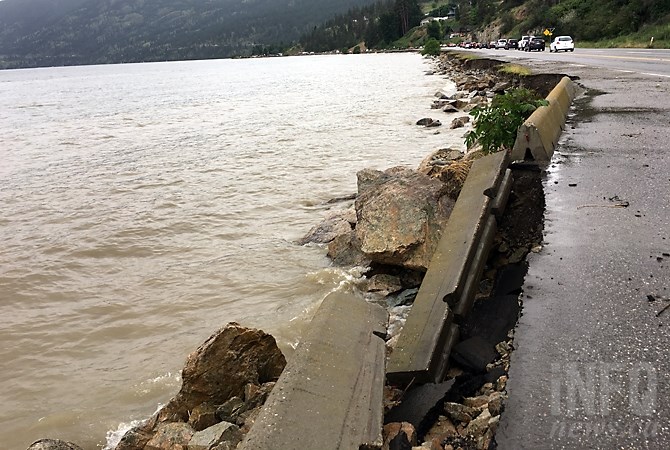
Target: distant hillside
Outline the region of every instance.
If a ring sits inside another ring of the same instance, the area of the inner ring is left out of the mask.
[[[190,59],[226,57],[249,54],[254,45],[287,44],[298,39],[301,34],[331,17],[353,7],[371,3],[375,0],[5,0],[0,2],[0,68]]]
[[[658,45],[670,44],[670,0],[5,0],[0,2],[0,68],[6,68],[212,58],[265,53],[287,48],[298,42],[307,51],[324,51],[354,48],[363,42],[367,47],[382,48],[421,45],[430,37],[443,38],[453,32],[465,33],[467,38],[484,41],[497,37],[537,33],[546,28],[555,29],[556,33],[572,35],[577,41],[607,42],[611,45],[627,45],[626,38],[631,36],[632,46],[653,36]],[[438,27],[417,27],[426,15],[434,17],[450,17]]]
[[[388,0],[362,8],[355,8],[332,19],[302,36],[299,43],[306,49],[317,51],[339,50],[363,42],[367,48],[378,49],[422,45],[428,38],[445,39],[455,32],[467,39],[485,42],[502,37],[520,36],[526,34],[540,34],[547,28],[558,34],[572,35],[578,42],[602,43],[599,45],[624,46],[646,45],[653,35],[657,46],[670,46],[670,0]],[[417,6],[423,14],[417,17],[415,13],[409,16],[412,29],[407,32],[401,28],[401,13],[408,7],[416,12]],[[423,17],[448,19],[417,27]]]

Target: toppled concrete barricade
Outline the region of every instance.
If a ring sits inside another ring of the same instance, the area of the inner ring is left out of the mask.
[[[507,196],[507,192],[500,192],[510,156],[504,151],[478,159],[474,162],[449,219],[442,232],[442,236],[420,288],[407,321],[389,361],[388,377],[391,382],[405,384],[413,380],[417,382],[441,381],[444,377],[451,348],[458,338],[458,328],[453,322],[453,314],[466,315],[474,298],[475,285],[479,280],[495,230],[496,220],[491,209],[497,196]],[[507,184],[503,190],[510,189]]]
[[[339,450],[365,448],[382,448],[383,394],[385,366],[384,338],[388,316],[384,308],[367,302],[360,295],[335,291],[324,299],[299,346],[276,385],[251,430],[240,445],[239,450],[301,450],[306,449]]]

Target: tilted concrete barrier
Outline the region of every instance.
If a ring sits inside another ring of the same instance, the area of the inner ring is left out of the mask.
[[[549,161],[552,156],[565,122],[569,108],[576,94],[576,86],[569,77],[563,77],[546,98],[550,105],[538,107],[531,115],[519,128],[511,156],[513,161],[522,160]]]
[[[385,346],[384,340],[389,315],[383,307],[366,302],[360,295],[336,292],[325,298],[313,318],[305,335],[276,384],[252,428],[238,448],[245,450],[304,450],[309,449],[332,450],[358,449],[362,446],[369,448],[381,448],[382,443]]]
[[[494,204],[501,208],[500,204],[507,196],[511,185],[510,176],[506,170],[509,162],[508,152],[499,152],[479,159],[474,162],[451,214],[442,232],[442,236],[430,264],[396,346],[390,358],[387,371],[387,379],[394,384],[405,384],[412,382],[440,382],[444,377],[451,348],[458,338],[458,327],[453,324],[454,315],[466,315],[471,307],[477,284],[481,275],[496,228],[496,220],[492,213]],[[507,192],[500,191],[503,184]]]

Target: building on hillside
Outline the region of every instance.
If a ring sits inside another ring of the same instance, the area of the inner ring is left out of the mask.
[[[452,20],[456,18],[457,14],[457,6],[450,6],[450,7],[445,16],[439,17],[426,16],[421,22],[422,26],[427,24],[431,22],[432,21],[441,21]]]
[[[451,19],[448,17],[425,17],[420,23],[422,26],[427,24],[433,21],[445,21]]]

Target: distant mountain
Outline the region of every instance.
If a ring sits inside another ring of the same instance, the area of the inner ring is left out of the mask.
[[[296,41],[301,34],[337,14],[343,13],[353,7],[372,3],[376,0],[5,0],[0,2],[0,68],[29,67],[227,57],[250,53],[253,45],[271,45]]]

